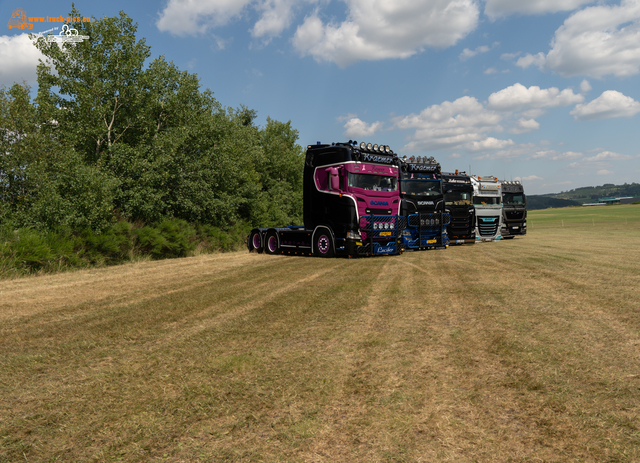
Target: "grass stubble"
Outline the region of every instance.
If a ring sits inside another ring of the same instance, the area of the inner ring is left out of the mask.
[[[238,253],[210,255],[1,281],[0,291],[0,461],[521,461],[640,461],[640,231],[636,224],[601,227],[533,229],[526,238],[376,259],[319,259]]]

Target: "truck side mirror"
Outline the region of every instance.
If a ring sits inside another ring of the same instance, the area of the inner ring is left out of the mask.
[[[327,171],[329,178],[329,186],[330,190],[334,190],[338,191],[340,190],[339,177],[338,171],[335,167],[331,167],[327,169]]]

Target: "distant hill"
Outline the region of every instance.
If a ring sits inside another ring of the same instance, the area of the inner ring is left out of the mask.
[[[527,195],[527,210],[533,210],[551,208],[558,208],[572,206],[581,206],[583,203],[572,200],[560,199],[555,197],[555,195]]]
[[[628,184],[623,185],[605,184],[601,186],[591,187],[583,187],[556,194],[534,195],[527,195],[527,209],[533,210],[554,207],[578,206],[587,203],[597,202],[599,198],[610,197],[625,197],[623,196],[637,197],[640,201],[640,183],[634,183]]]

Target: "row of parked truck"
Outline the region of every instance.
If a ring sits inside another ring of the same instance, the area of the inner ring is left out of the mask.
[[[303,176],[303,225],[252,229],[247,242],[249,251],[273,254],[311,255],[329,257],[338,255],[349,256],[395,255],[405,251],[444,248],[455,245],[503,239],[526,234],[526,197],[521,183],[517,181],[501,181],[496,177],[476,176],[457,171],[452,173],[442,172],[440,165],[433,157],[399,157],[386,145],[374,145],[350,141],[342,143],[308,145],[306,153]]]

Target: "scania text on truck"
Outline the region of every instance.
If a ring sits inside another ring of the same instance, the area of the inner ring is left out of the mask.
[[[403,220],[398,216],[400,201],[398,186],[398,158],[388,146],[381,146],[349,141],[345,143],[320,144],[307,146],[303,175],[303,214],[304,226],[294,226],[275,228],[257,228],[251,231],[248,240],[249,251],[264,252],[268,254],[311,255],[330,258],[335,255],[350,256],[395,255],[401,251],[398,241]]]
[[[441,248],[447,247],[449,243],[445,226],[449,223],[449,215],[444,212],[444,200],[442,190],[441,167],[433,157],[420,156],[408,158],[405,156],[399,163],[399,185],[401,201],[400,213],[406,220],[406,227],[401,234],[403,248],[411,250]]]
[[[527,224],[526,221],[527,214],[526,205],[526,197],[523,186],[520,181],[502,181],[502,188],[503,217],[502,232],[502,238],[511,239],[518,235],[526,235]]]
[[[473,204],[473,189],[470,176],[463,172],[456,170],[455,173],[442,173],[443,187],[445,207],[445,212],[449,214],[450,218],[450,222],[447,228],[448,237],[451,244],[473,244],[476,240],[476,236],[475,231],[476,227],[475,208]]]
[[[474,191],[473,194],[473,200],[476,218],[476,241],[492,241],[501,239],[502,217],[502,201],[501,184],[496,177],[488,176],[471,176],[471,180]]]

